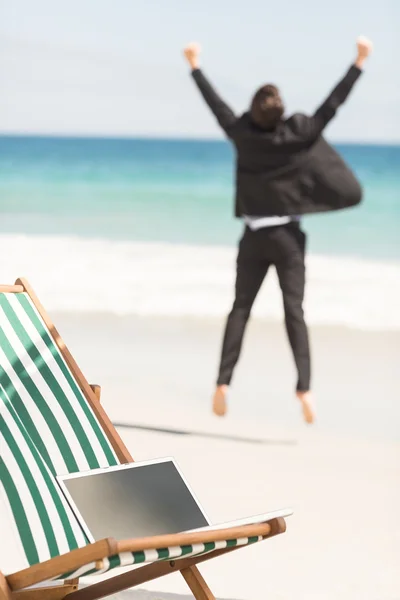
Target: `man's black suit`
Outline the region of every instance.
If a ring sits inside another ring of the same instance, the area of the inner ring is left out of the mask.
[[[351,91],[362,71],[353,65],[312,117],[298,113],[280,123],[271,131],[264,130],[253,123],[248,111],[238,118],[218,95],[201,70],[197,69],[191,73],[202,95],[228,137],[235,146],[237,158],[235,213],[236,217],[291,216],[341,209],[356,205],[361,201],[362,193],[359,183],[337,152],[322,138],[322,132]],[[305,284],[305,257],[306,237],[296,220],[288,224],[262,228],[256,231],[246,227],[239,246],[234,304],[226,325],[217,385],[230,384],[234,368],[239,358],[244,333],[253,303],[270,266],[275,266],[283,296],[286,327],[298,373],[297,391],[309,391],[311,373],[308,334],[303,312],[303,303]]]

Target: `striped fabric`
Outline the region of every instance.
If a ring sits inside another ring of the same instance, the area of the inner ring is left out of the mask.
[[[87,539],[66,502],[51,472],[34,445],[6,394],[3,388],[0,384],[0,511],[2,516],[0,545],[12,539],[16,564],[11,561],[10,568],[17,566],[19,570],[86,545]]]
[[[7,575],[87,544],[86,537],[58,487],[54,475],[119,464],[118,459],[90,406],[87,402],[42,319],[26,293],[10,294],[0,292],[0,569]],[[124,553],[104,560],[102,565],[89,564],[73,573],[59,574],[56,579],[100,574],[116,567],[193,556],[232,546],[246,545],[261,540],[257,537],[188,546],[149,550],[144,552]],[[7,555],[2,554],[2,540],[7,540]]]
[[[63,579],[80,578],[86,576],[103,574],[114,568],[121,567],[125,567],[147,563],[171,560],[177,560],[207,554],[216,550],[251,545],[262,540],[260,536],[254,536],[230,540],[181,546],[152,550],[147,550],[143,552],[129,553],[122,553],[104,560],[102,566],[96,570],[96,565],[93,563],[86,565],[80,569],[65,574],[59,578]]]
[[[119,464],[117,457],[92,410],[84,397],[43,321],[27,294],[4,294],[0,295],[0,383],[21,420],[33,442],[50,469],[55,474],[63,474]]]

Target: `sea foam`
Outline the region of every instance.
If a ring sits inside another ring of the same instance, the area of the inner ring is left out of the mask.
[[[235,248],[177,245],[161,243],[129,242],[54,236],[45,237],[9,234],[0,236],[0,283],[11,283],[20,275],[28,278],[48,310],[74,312],[106,312],[123,315],[184,316],[196,317],[223,316],[229,311],[232,303],[235,271]],[[400,265],[353,259],[310,255],[307,260],[307,286],[305,304],[306,315],[310,324],[340,325],[369,330],[400,330]],[[283,316],[282,300],[275,272],[272,268],[254,305],[253,315],[259,318],[281,320]]]

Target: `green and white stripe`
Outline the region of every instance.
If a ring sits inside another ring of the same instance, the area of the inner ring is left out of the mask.
[[[87,540],[58,486],[50,470],[35,447],[7,397],[4,390],[0,385],[0,491],[2,511],[14,517],[8,521],[9,536],[13,532],[13,541],[18,545],[17,552],[19,559],[18,570],[86,545]],[[6,530],[4,535],[4,539],[9,539]],[[15,539],[16,528],[19,535]]]
[[[118,463],[115,453],[91,409],[79,388],[47,328],[27,294],[0,294],[0,381],[30,436],[50,468],[55,473],[60,474],[113,465]]]
[[[262,540],[261,536],[248,537],[233,540],[183,546],[179,546],[141,552],[131,553],[125,552],[105,560],[102,568],[96,570],[96,563],[91,563],[77,570],[57,576],[55,579],[78,578],[94,575],[101,575],[115,568],[169,560],[176,560],[198,556],[210,553],[216,550],[251,545]]]

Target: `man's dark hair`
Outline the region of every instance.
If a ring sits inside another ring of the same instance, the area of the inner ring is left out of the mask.
[[[263,129],[270,130],[274,129],[282,118],[284,111],[284,105],[279,90],[275,85],[268,84],[261,87],[255,94],[252,100],[250,111],[252,121],[258,126]]]

